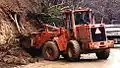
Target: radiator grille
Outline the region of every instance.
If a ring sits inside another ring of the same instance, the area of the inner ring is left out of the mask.
[[[91,37],[92,35],[92,39],[94,42],[101,41],[105,41],[106,40],[105,29],[104,27],[98,27],[96,28],[91,28],[91,35],[92,33]],[[96,33],[96,31],[98,31],[99,29],[99,33]]]

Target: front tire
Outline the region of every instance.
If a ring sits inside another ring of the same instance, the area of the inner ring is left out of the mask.
[[[107,49],[97,52],[96,53],[97,58],[98,56],[98,59],[107,59],[108,58],[110,53],[110,49]]]
[[[43,49],[42,53],[45,60],[55,61],[55,60],[59,59],[60,53],[59,55],[59,50],[55,42],[51,41],[46,42],[43,46]]]
[[[78,61],[80,58],[80,48],[79,43],[75,40],[70,40],[67,45],[67,50],[68,60],[71,61]]]

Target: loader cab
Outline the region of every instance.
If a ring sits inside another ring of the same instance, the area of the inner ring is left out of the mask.
[[[81,9],[73,10],[67,10],[63,11],[63,13],[65,17],[66,22],[64,23],[69,23],[67,22],[68,20],[70,25],[70,23],[74,25],[87,24],[94,23],[93,15],[91,9],[87,8],[79,8]]]
[[[83,26],[86,25],[90,26],[88,25],[94,22],[93,19],[92,13],[90,9],[88,8],[80,8],[76,10],[67,10],[63,11],[64,16],[64,20],[65,26],[68,31],[69,36],[72,38],[76,39],[77,38],[77,34],[76,27],[79,27],[81,25]]]

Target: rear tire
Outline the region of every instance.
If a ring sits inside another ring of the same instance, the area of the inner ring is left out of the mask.
[[[45,60],[47,60],[54,61],[59,59],[60,53],[59,55],[59,50],[55,42],[51,41],[49,41],[45,43],[43,47],[42,54]]]
[[[67,52],[68,60],[71,61],[78,61],[80,58],[80,48],[79,43],[75,40],[70,40],[67,45]]]
[[[97,52],[96,53],[97,58],[98,56],[98,59],[107,59],[108,58],[110,53],[110,49],[107,49]]]

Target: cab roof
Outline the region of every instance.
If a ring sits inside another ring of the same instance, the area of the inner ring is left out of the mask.
[[[67,13],[76,12],[80,12],[89,11],[93,11],[89,8],[80,8],[82,7],[79,8],[74,10],[68,9],[62,11],[62,13]]]

